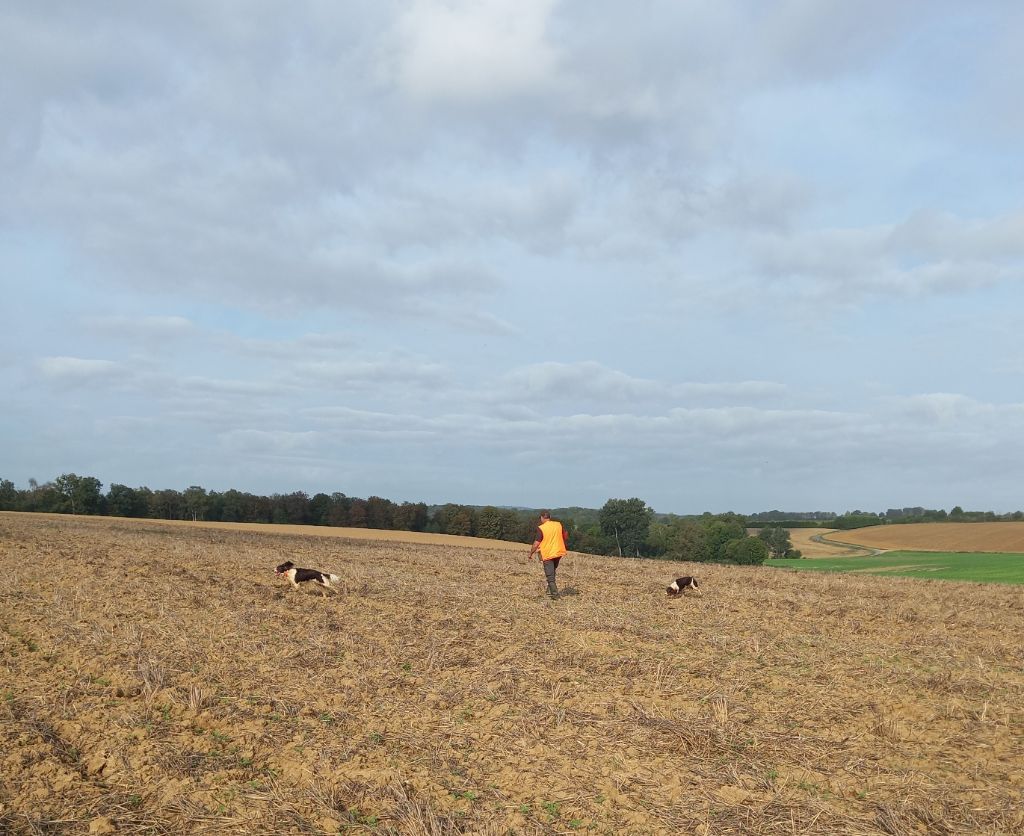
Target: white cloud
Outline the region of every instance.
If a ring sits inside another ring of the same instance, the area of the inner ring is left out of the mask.
[[[947,214],[919,213],[901,223],[859,228],[855,227],[809,230],[787,234],[764,234],[751,239],[751,272],[768,275],[782,283],[782,289],[830,303],[859,302],[871,296],[896,294],[910,296],[957,293],[1019,279],[1024,266],[1024,240],[1021,214],[979,219],[962,219]]]
[[[892,409],[898,416],[902,416],[924,429],[935,428],[959,428],[964,431],[974,432],[991,425],[996,429],[1024,425],[1024,403],[1010,403],[998,404],[981,401],[961,394],[949,393],[927,393],[892,399]]]
[[[104,380],[116,379],[121,373],[121,369],[118,364],[112,361],[62,356],[41,358],[37,363],[37,368],[44,378],[59,382],[79,383],[83,384]]]
[[[594,400],[604,404],[631,402],[638,400],[668,403],[680,400],[724,400],[774,398],[785,394],[787,386],[768,381],[706,382],[671,382],[635,377],[592,361],[573,363],[545,362],[515,369],[507,373],[494,396],[525,400],[540,406],[584,400]]]
[[[299,377],[309,381],[317,381],[326,386],[377,390],[386,387],[435,388],[449,383],[450,372],[442,364],[407,358],[379,358],[375,359],[351,358],[347,359],[301,362],[292,367],[292,372]]]
[[[555,0],[414,0],[397,23],[400,54],[396,74],[401,89],[414,98],[427,101],[485,102],[544,90],[551,82],[558,61],[555,51],[545,38],[545,27]]]
[[[85,325],[98,333],[114,339],[120,338],[150,342],[167,342],[188,339],[197,335],[197,328],[188,318],[175,315],[159,315],[134,317],[121,315],[100,315],[85,317]]]
[[[221,434],[219,438],[228,452],[264,457],[310,455],[315,453],[319,435],[312,431],[297,432],[280,430],[271,431],[261,430],[233,430]]]

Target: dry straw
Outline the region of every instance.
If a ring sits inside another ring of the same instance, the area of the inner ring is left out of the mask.
[[[539,569],[518,551],[309,536],[284,533],[4,514],[0,575],[0,831],[19,834],[113,828],[126,833],[679,833],[1014,833],[1022,830],[1023,603],[1013,588],[891,579],[802,575],[768,570],[570,555],[559,578],[573,593],[554,603],[545,597]],[[282,556],[341,575],[342,594],[328,598],[289,589],[272,575]],[[667,600],[663,585],[676,574],[698,574],[705,596]]]

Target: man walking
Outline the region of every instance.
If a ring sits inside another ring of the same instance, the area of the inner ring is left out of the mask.
[[[555,579],[555,573],[561,558],[567,553],[564,528],[561,523],[551,519],[549,511],[542,511],[540,515],[540,523],[537,530],[537,536],[531,548],[528,559],[532,560],[534,555],[539,551],[547,582],[548,592],[553,599],[558,598],[558,592]]]

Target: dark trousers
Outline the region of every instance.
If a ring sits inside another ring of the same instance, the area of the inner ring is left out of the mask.
[[[543,566],[549,589],[555,588],[555,577],[557,568],[561,559],[560,556],[552,559],[542,561]]]

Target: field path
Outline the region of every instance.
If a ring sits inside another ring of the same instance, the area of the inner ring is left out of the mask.
[[[802,557],[811,559],[822,558],[864,556],[874,553],[870,548],[834,539],[832,536],[837,533],[835,529],[827,529],[794,527],[787,529],[793,549],[801,551]],[[760,529],[752,528],[747,532],[755,536]]]
[[[874,548],[866,547],[852,543],[841,541],[832,537],[827,537],[823,534],[818,534],[810,537],[810,540],[814,542],[843,548],[849,550],[848,556],[872,556],[884,553],[885,549]]]

